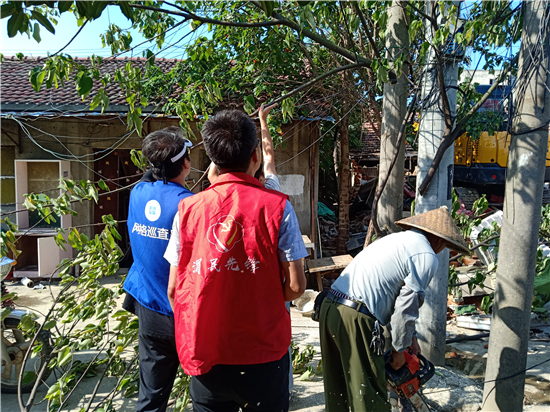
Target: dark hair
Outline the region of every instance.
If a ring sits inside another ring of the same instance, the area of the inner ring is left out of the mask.
[[[251,158],[259,143],[257,136],[256,127],[254,123],[247,114],[237,110],[225,110],[210,118],[205,123],[201,131],[205,147],[209,157],[219,168],[234,171],[245,172],[250,164]]]
[[[182,129],[176,126],[172,126],[167,128],[153,132],[143,139],[142,148],[142,153],[149,162],[154,178],[158,180],[170,180],[178,177],[181,173],[185,163],[185,159],[189,160],[189,153],[187,149],[184,155],[174,162],[171,159],[181,153],[185,148],[186,139],[184,139]]]

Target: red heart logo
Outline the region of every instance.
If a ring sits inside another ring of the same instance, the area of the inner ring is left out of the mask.
[[[235,220],[233,216],[227,215],[218,219],[216,223],[209,228],[208,233],[208,240],[215,246],[217,250],[223,253],[229,252],[235,245],[237,243],[242,240],[243,234],[242,225]]]

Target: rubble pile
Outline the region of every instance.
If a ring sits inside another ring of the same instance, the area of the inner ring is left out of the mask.
[[[366,235],[370,221],[370,211],[356,213],[355,219],[350,222],[349,233],[349,239],[346,244],[348,253],[351,252],[356,252],[358,248],[362,248]],[[321,235],[321,243],[323,255],[324,257],[335,256],[337,255],[336,251],[338,232],[339,228],[338,224],[330,220],[319,217],[319,227]]]

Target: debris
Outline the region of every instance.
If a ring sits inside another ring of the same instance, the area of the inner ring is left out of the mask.
[[[346,244],[347,251],[350,252],[353,250],[363,247],[367,233],[366,231],[364,232],[357,233],[350,235],[350,239]]]
[[[489,337],[489,333],[481,333],[483,334],[469,335],[465,335],[457,336],[457,337],[446,340],[446,344],[454,343],[463,341],[478,340],[484,338]]]
[[[480,243],[478,241],[478,237],[484,229],[491,229],[495,221],[498,226],[502,225],[503,212],[499,210],[493,214],[483,219],[479,225],[472,228],[470,235],[470,240],[474,246]],[[478,248],[476,251],[476,255],[478,256],[485,266],[489,266],[491,263],[495,262],[497,257],[493,247],[488,247],[485,251],[484,248]],[[495,245],[496,245],[496,241],[494,240],[489,243]]]
[[[431,380],[427,382],[423,390],[423,395],[427,402],[434,411],[443,412],[474,412],[480,409],[482,399],[483,391],[480,385],[475,381],[462,373],[447,367],[436,367],[436,373]]]
[[[483,330],[490,331],[491,317],[488,315],[476,315],[472,316],[456,316],[456,326],[466,328],[477,330]]]
[[[333,222],[337,221],[335,213],[330,209],[323,203],[322,202],[318,202],[318,214],[320,218],[332,220]]]
[[[40,284],[34,285],[33,289],[36,290],[40,290],[45,288],[45,285],[41,282],[38,283]]]
[[[481,261],[476,257],[474,257],[464,256],[462,260],[463,264],[466,266],[479,266],[481,265]]]
[[[25,277],[21,279],[21,283],[25,286],[29,288],[33,288],[34,286],[34,281],[26,277]]]
[[[461,305],[456,307],[455,312],[456,316],[463,315],[472,314],[476,314],[477,312],[475,304],[471,304],[467,305]]]

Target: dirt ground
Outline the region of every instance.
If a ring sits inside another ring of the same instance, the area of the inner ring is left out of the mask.
[[[488,338],[480,340],[459,342],[447,345],[447,366],[437,368],[437,373],[427,384],[423,392],[433,411],[466,412],[479,410],[482,397],[482,383],[486,360]],[[525,411],[540,412],[550,410],[550,361],[528,371],[525,392]],[[299,375],[295,375],[293,396],[290,405],[290,411],[320,412],[325,410],[322,376],[316,375],[305,381],[299,381]],[[312,345],[317,353],[311,363],[315,371],[321,357],[319,339],[318,324],[303,316],[292,308],[292,324],[293,340],[301,346]],[[16,303],[24,309],[29,308],[38,314],[47,312],[52,300],[49,290],[34,290],[28,289],[19,283],[7,282],[9,291],[18,293],[19,298]],[[85,379],[71,400],[66,410],[77,411],[88,404],[89,396],[97,382],[94,378]],[[530,367],[550,358],[550,342],[530,341],[527,366]],[[2,394],[0,404],[2,412],[19,412],[19,407],[16,395]],[[122,398],[116,400],[116,411],[134,411],[136,398]],[[451,322],[447,329],[448,338],[464,335],[472,335],[480,332],[456,327]],[[106,378],[99,387],[98,394],[99,399],[111,389],[115,382],[115,378]],[[86,351],[78,355],[78,360],[87,361],[96,354],[92,351]],[[103,280],[104,284],[113,285],[118,284],[122,278],[118,276]],[[32,412],[46,412],[46,403],[33,406]],[[47,391],[47,387],[43,385],[38,391],[37,400],[42,399]],[[550,334],[550,326],[540,326],[539,330]],[[61,289],[55,284],[51,289],[54,295]],[[50,386],[55,380],[51,376],[46,383]]]

